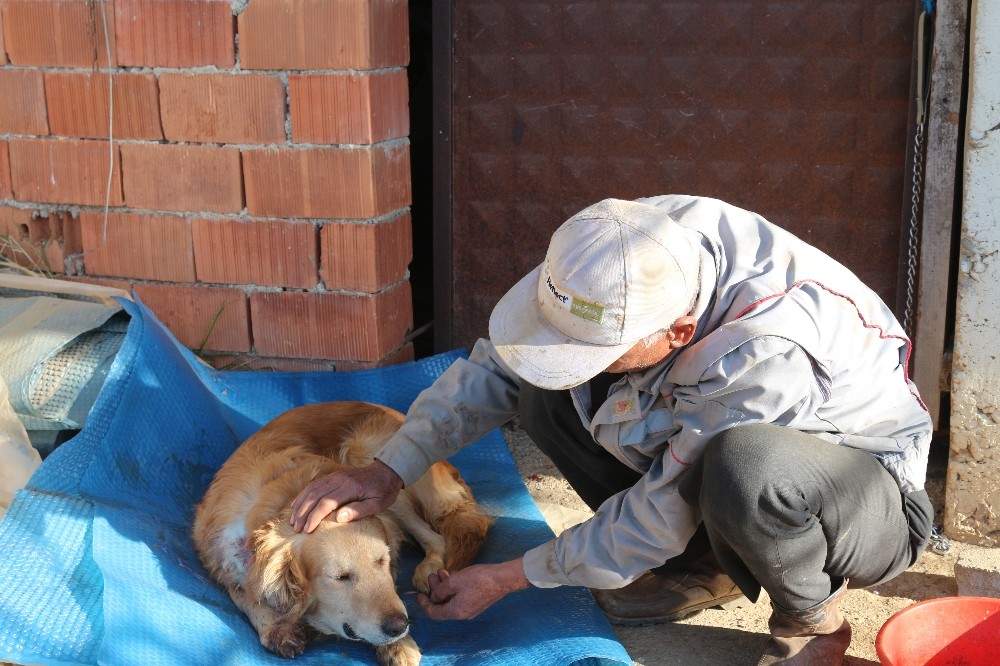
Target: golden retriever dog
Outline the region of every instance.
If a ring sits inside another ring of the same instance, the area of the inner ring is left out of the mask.
[[[410,622],[394,583],[396,554],[407,535],[421,546],[426,555],[415,571],[412,583],[417,590],[428,593],[428,576],[442,568],[453,570],[469,565],[477,555],[491,522],[475,502],[470,490],[452,465],[440,461],[415,483],[403,489],[393,506],[380,514],[342,524],[327,518],[311,533],[295,533],[289,522],[292,501],[309,482],[335,471],[369,464],[374,454],[402,424],[402,414],[388,408],[361,402],[333,402],[308,405],[284,412],[245,441],[221,467],[196,510],[193,534],[196,548],[207,571],[226,590],[257,631],[263,647],[287,658],[303,652],[309,632],[372,643],[379,663],[388,666],[410,666],[419,663],[421,653],[409,633]]]

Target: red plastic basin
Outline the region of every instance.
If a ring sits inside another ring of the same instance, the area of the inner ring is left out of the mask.
[[[981,666],[1000,665],[1000,599],[979,597],[946,597],[924,601],[905,608],[893,615],[881,628],[876,639],[876,651],[883,666]]]

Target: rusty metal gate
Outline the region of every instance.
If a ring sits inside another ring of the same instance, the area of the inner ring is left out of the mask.
[[[440,349],[469,344],[486,333],[490,309],[509,287],[542,259],[550,232],[575,211],[606,197],[629,198],[675,192],[717,197],[759,213],[838,258],[875,289],[891,307],[896,304],[904,205],[915,6],[909,1],[850,0],[842,2],[590,2],[486,0],[446,3],[435,6],[435,345]]]

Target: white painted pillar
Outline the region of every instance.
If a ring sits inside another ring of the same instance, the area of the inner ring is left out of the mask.
[[[944,523],[946,533],[959,540],[986,546],[1000,546],[1000,0],[973,0],[970,12],[970,71],[963,182],[963,204],[952,380],[951,446]]]

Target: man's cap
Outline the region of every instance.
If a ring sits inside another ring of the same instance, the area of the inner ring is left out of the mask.
[[[608,199],[584,209],[562,224],[553,234],[543,263],[513,286],[494,308],[489,324],[490,339],[501,357],[519,377],[541,388],[556,390],[581,385],[607,368],[642,339],[673,324],[676,319],[688,313],[697,295],[699,275],[699,234],[676,223],[665,211],[643,203]]]

